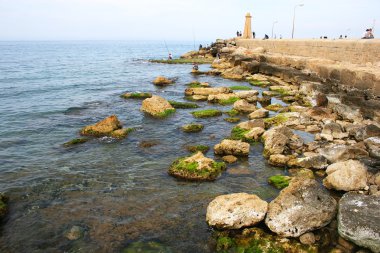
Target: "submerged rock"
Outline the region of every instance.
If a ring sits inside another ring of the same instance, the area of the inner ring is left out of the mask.
[[[236,157],[232,155],[226,155],[228,156],[223,156],[222,159],[224,162],[229,163],[233,163],[237,161],[238,160],[237,157]]]
[[[120,96],[123,98],[128,99],[143,99],[152,97],[152,94],[147,92],[134,92],[130,93],[126,93]]]
[[[202,131],[204,127],[202,124],[192,123],[190,124],[188,124],[181,127],[183,131],[187,133],[198,132]]]
[[[153,116],[154,117],[160,118],[164,118],[175,112],[175,109],[170,104],[167,100],[159,96],[154,95],[150,98],[145,99],[142,103],[141,109],[140,110]]]
[[[177,109],[190,109],[199,108],[199,106],[197,104],[193,103],[182,102],[172,101],[167,101],[171,104],[170,105]]]
[[[328,176],[323,180],[323,184],[329,189],[348,191],[361,190],[367,187],[367,169],[365,165],[358,161],[354,160],[349,160],[342,162],[334,163],[327,167],[326,172]]]
[[[7,203],[9,199],[8,198],[8,197],[1,193],[0,194],[0,220],[6,215],[8,211],[8,207]]]
[[[122,126],[116,115],[112,115],[99,122],[94,125],[87,126],[83,128],[80,132],[81,135],[88,136],[102,137],[103,136],[112,136],[112,134],[116,131],[121,129],[123,127]]]
[[[74,139],[69,141],[63,144],[64,147],[70,147],[84,143],[88,141],[90,139],[86,138],[76,138]]]
[[[354,193],[347,193],[339,200],[338,225],[338,231],[341,236],[346,239],[353,242],[358,245],[364,247],[371,249],[373,252],[380,253],[380,211],[379,213],[380,199],[378,196],[370,196]]]
[[[123,249],[122,253],[168,253],[172,253],[172,251],[170,248],[163,245],[158,242],[150,241],[152,242],[136,242],[132,243],[129,245],[124,249]]]
[[[250,144],[245,142],[235,140],[231,140],[225,139],[219,144],[215,145],[214,150],[215,154],[220,155],[227,155],[244,156],[248,156],[250,147]]]
[[[222,114],[223,113],[219,110],[213,109],[205,109],[207,110],[203,110],[192,112],[192,115],[196,118],[205,118],[221,116]]]
[[[211,181],[216,179],[222,172],[226,167],[223,162],[216,162],[213,160],[204,156],[201,151],[197,153],[190,157],[185,158],[181,158],[175,161],[171,166],[168,172],[171,175],[177,178],[196,181]]]
[[[203,153],[207,153],[209,151],[210,147],[205,145],[188,145],[190,146],[186,146],[187,151],[192,152],[190,153],[195,153],[199,151]]]
[[[80,239],[84,234],[84,229],[78,226],[74,226],[69,229],[71,230],[66,231],[64,236],[69,240],[73,241],[76,240]]]
[[[265,222],[270,229],[272,231],[283,237],[298,237],[305,233],[326,226],[335,217],[337,205],[335,199],[331,197],[325,189],[321,188],[318,182],[312,179],[302,178],[296,178],[290,182],[290,185],[281,191],[278,197],[269,204],[267,216]]]
[[[291,179],[291,177],[282,175],[275,175],[268,178],[268,183],[274,186],[278,189],[282,189],[288,186]]]
[[[158,76],[153,82],[153,84],[157,85],[158,86],[164,86],[170,84],[174,83],[172,82],[174,81],[162,76]]]
[[[206,220],[209,225],[215,227],[219,229],[238,229],[243,227],[252,226],[258,223],[263,220],[267,211],[268,205],[266,201],[262,200],[257,196],[253,194],[241,193],[233,193],[235,194],[222,195],[217,197],[211,201],[207,208]]]

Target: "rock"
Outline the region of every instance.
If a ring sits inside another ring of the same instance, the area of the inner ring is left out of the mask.
[[[322,138],[324,134],[325,135],[331,135],[333,138],[338,139],[347,138],[349,134],[343,132],[341,127],[339,124],[335,123],[327,123],[329,124],[325,124],[321,133]]]
[[[346,239],[353,242],[358,245],[370,249],[374,252],[380,252],[380,211],[379,213],[380,199],[378,196],[369,196],[350,192],[345,194],[339,201],[338,224],[338,231],[341,236]]]
[[[298,135],[294,134],[292,130],[287,127],[275,127],[265,132],[262,137],[264,141],[264,156],[267,157],[274,154],[286,154],[293,150],[300,149],[303,145],[303,140]]]
[[[130,132],[134,131],[134,129],[132,128],[122,128],[124,129],[119,129],[112,132],[111,132],[110,136],[117,139],[121,139],[127,137]]]
[[[352,130],[352,134],[350,130],[350,135],[353,135],[357,141],[362,141],[368,138],[375,137],[380,137],[380,128],[373,124],[368,125],[363,127],[353,127]]]
[[[237,101],[236,101],[233,106],[234,109],[240,112],[245,113],[249,113],[253,112],[257,110],[257,107],[254,105],[247,102],[246,100],[242,99]]]
[[[202,118],[217,117],[222,115],[222,112],[220,110],[212,109],[205,109],[207,110],[203,110],[192,112],[192,115],[196,118]]]
[[[318,95],[317,93],[316,100],[316,105],[319,107],[327,107],[328,103],[328,100],[326,95],[321,93],[319,93]]]
[[[224,120],[230,123],[235,123],[240,122],[241,119],[237,117],[227,117],[229,118],[224,118]]]
[[[190,153],[195,153],[199,151],[203,153],[207,153],[209,150],[210,149],[209,146],[203,145],[188,145],[190,146],[186,146],[187,151],[192,152]]]
[[[82,144],[90,140],[87,138],[76,138],[74,139],[73,139],[63,144],[64,147],[71,147],[77,145]]]
[[[352,122],[361,122],[363,119],[359,109],[354,109],[344,104],[339,103],[335,103],[331,105],[332,110],[338,114],[342,119],[351,121]]]
[[[8,206],[7,204],[9,200],[8,197],[1,193],[0,194],[0,220],[7,214],[8,210]]]
[[[338,244],[348,251],[351,252],[354,250],[355,246],[354,244],[348,241],[347,241],[341,237],[339,236],[338,240]]]
[[[257,196],[253,194],[241,193],[233,193],[235,194],[222,195],[215,198],[207,207],[206,220],[209,225],[215,227],[219,229],[239,229],[243,227],[253,226],[263,220],[267,211],[268,205],[266,201],[262,200]]]
[[[219,144],[215,145],[214,150],[215,154],[220,155],[227,155],[244,156],[248,156],[249,154],[250,144],[245,142],[235,140],[231,140],[225,139]]]
[[[168,78],[162,76],[158,76],[153,82],[153,84],[157,85],[158,86],[164,86],[170,84],[174,83],[173,82],[173,81],[168,79]]]
[[[134,242],[130,244],[129,244],[121,251],[119,252],[126,253],[170,253],[173,251],[168,247],[163,245],[163,244],[153,241],[137,241],[139,242]]]
[[[228,156],[223,156],[222,159],[223,161],[230,164],[231,163],[233,163],[237,161],[237,157],[236,157],[232,155],[226,155]]]
[[[308,169],[312,168],[315,169],[323,169],[327,168],[328,165],[328,161],[327,160],[324,156],[320,155],[315,155],[309,157],[299,158],[292,161],[291,166],[299,167]]]
[[[270,155],[268,162],[270,164],[275,166],[279,166],[281,167],[286,166],[291,157],[280,154],[276,154],[274,155]]]
[[[312,179],[296,178],[290,182],[290,185],[281,191],[278,197],[271,202],[268,207],[268,212],[265,221],[270,230],[279,235],[285,237],[297,237],[308,232],[326,226],[335,217],[337,206],[335,199],[331,197],[325,189],[321,188],[318,182]]]
[[[350,159],[358,159],[368,157],[369,155],[367,151],[363,149],[354,146],[336,145],[337,146],[328,147],[320,149],[319,148],[319,153],[323,156],[327,158],[329,162],[333,163],[342,161],[346,161]]]
[[[81,239],[79,238],[83,237],[84,231],[84,229],[78,226],[74,226],[70,228],[71,229],[67,231],[64,236],[69,240],[73,241],[76,240]]]
[[[265,129],[261,127],[255,127],[250,130],[249,131],[248,133],[244,134],[244,138],[248,140],[251,140],[258,141],[263,133],[265,132]]]
[[[309,169],[289,169],[289,172],[292,177],[296,177],[305,178],[314,179],[315,177],[313,171]]]
[[[263,91],[262,94],[262,96],[267,96],[272,97],[278,95],[278,92],[272,91]]]
[[[206,96],[202,95],[194,95],[187,98],[194,101],[207,101],[208,98],[207,94]]]
[[[116,115],[112,115],[99,122],[94,125],[87,126],[83,128],[80,132],[81,135],[88,136],[93,136],[98,137],[111,135],[110,134],[114,131],[122,128],[122,126]]]
[[[260,93],[256,90],[248,90],[246,91],[241,91],[235,92],[235,95],[240,98],[242,99],[246,99],[251,97],[255,97]]]
[[[245,130],[250,130],[254,128],[260,127],[261,128],[265,128],[265,125],[263,120],[259,119],[254,119],[256,120],[251,120],[240,123],[236,126],[238,127]]]
[[[347,160],[349,161],[340,162],[332,164],[326,169],[327,177],[323,181],[324,186],[329,189],[332,189],[346,191],[352,191],[365,189],[367,186],[367,169],[365,165],[358,161],[354,160]]]
[[[222,105],[232,104],[236,102],[236,101],[240,99],[234,94],[232,93],[228,93],[230,94],[223,94],[209,95],[207,100],[211,103],[218,103]]]
[[[254,119],[265,118],[269,116],[269,111],[263,108],[261,108],[249,114],[248,117],[250,119]]]
[[[380,137],[372,137],[365,139],[364,142],[366,146],[370,156],[377,159],[380,159]]]
[[[121,97],[127,99],[129,98],[134,99],[143,99],[152,97],[152,94],[147,92],[135,92],[131,93],[126,93],[122,95],[121,96]]]
[[[189,88],[185,90],[185,95],[188,96],[198,95],[203,96],[215,95],[220,94],[224,94],[231,93],[231,90],[227,87],[215,87],[213,88]]]
[[[315,120],[320,121],[327,119],[335,120],[336,119],[336,115],[334,114],[329,110],[324,108],[318,107],[314,107],[309,109],[305,112],[306,117],[307,116],[310,117]]]
[[[278,189],[282,189],[288,186],[291,179],[291,177],[282,175],[276,175],[269,177],[268,182],[268,183],[274,186]]]
[[[307,132],[311,133],[315,133],[320,131],[320,128],[316,125],[308,125],[305,130]]]
[[[274,111],[276,112],[284,108],[283,107],[281,104],[272,104],[267,106],[266,105],[265,109],[270,111]]]
[[[154,95],[150,98],[146,98],[148,99],[143,100],[142,105],[140,110],[153,116],[154,117],[162,118],[166,117],[175,112],[175,109],[170,104],[167,100],[159,96]]]
[[[310,232],[309,232],[307,233],[306,233],[300,236],[299,239],[302,244],[309,245],[314,244],[316,240],[315,237],[314,233]]]
[[[253,53],[262,54],[266,53],[266,49],[265,49],[262,47],[258,47],[252,50]]]
[[[204,126],[202,124],[192,123],[190,124],[188,124],[181,127],[182,130],[187,133],[199,132],[203,130]]]
[[[177,178],[195,181],[211,181],[216,179],[222,172],[226,167],[223,162],[216,162],[213,160],[204,156],[199,150],[198,152],[190,157],[177,159],[171,166],[168,172],[171,175]]]

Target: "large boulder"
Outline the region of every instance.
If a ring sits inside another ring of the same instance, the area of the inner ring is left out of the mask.
[[[358,159],[368,157],[369,155],[367,151],[359,147],[342,145],[333,145],[335,146],[326,147],[318,150],[320,154],[328,159],[330,163],[334,163],[342,161],[346,161],[352,159]]]
[[[253,104],[248,103],[246,100],[242,99],[237,101],[236,101],[233,106],[234,109],[240,112],[245,113],[249,113],[253,112],[257,110],[257,107]]]
[[[214,150],[215,154],[220,155],[225,155],[244,156],[248,156],[249,154],[250,144],[248,143],[236,140],[230,140],[226,139],[221,142],[221,143],[214,146]]]
[[[150,98],[145,99],[142,103],[141,109],[140,110],[151,115],[155,117],[162,118],[167,116],[175,112],[175,110],[173,106],[165,99],[159,96],[154,95]]]
[[[213,160],[204,156],[202,152],[199,151],[191,157],[181,158],[174,161],[169,170],[168,173],[173,176],[177,178],[189,180],[194,181],[211,181],[216,179],[222,172],[226,167],[223,162],[216,162]]]
[[[380,137],[372,137],[365,139],[364,142],[366,146],[370,156],[377,159],[380,159]]]
[[[210,95],[208,97],[208,102],[213,103],[218,103],[223,105],[232,104],[238,100],[239,99],[234,93],[230,93],[226,94],[227,93],[220,93],[222,94]]]
[[[367,169],[365,165],[358,161],[354,160],[349,160],[342,162],[334,163],[327,167],[326,172],[328,176],[323,180],[323,184],[329,189],[332,189],[344,191],[350,191],[361,190],[367,187]]]
[[[113,132],[122,128],[122,125],[115,114],[110,116],[97,123],[93,125],[87,126],[81,129],[80,134],[86,136],[96,136],[94,137],[108,136],[112,134]]]
[[[167,78],[162,76],[158,76],[153,82],[153,84],[157,85],[158,86],[165,86],[169,84],[172,84],[173,82],[173,81]]]
[[[327,160],[324,156],[320,155],[314,155],[308,157],[298,158],[291,161],[289,165],[296,167],[299,167],[309,169],[326,169],[328,165],[328,161]]]
[[[292,151],[300,149],[303,145],[303,141],[301,137],[293,133],[291,129],[287,127],[279,126],[280,127],[275,127],[265,132],[262,137],[264,141],[264,156],[269,157],[270,155],[281,154],[288,154]]]
[[[227,87],[216,87],[212,88],[189,88],[185,90],[185,95],[188,96],[198,95],[205,96],[220,94],[224,94],[231,93],[231,90]]]
[[[253,194],[241,193],[233,193],[235,194],[222,195],[217,197],[211,201],[207,208],[206,219],[207,223],[211,226],[215,227],[219,229],[239,229],[243,227],[253,226],[263,220],[265,216],[267,211],[268,205],[266,201],[262,200],[257,196]]]
[[[319,183],[313,179],[301,178],[295,178],[290,183],[290,185],[281,191],[278,197],[271,202],[268,207],[268,212],[265,221],[266,225],[274,232],[283,237],[298,237],[303,234],[325,226],[335,217],[337,206],[335,199],[324,189],[320,187]]]
[[[377,196],[370,196],[351,192],[346,194],[339,200],[338,225],[338,231],[341,237],[353,242],[358,245],[364,247],[371,249],[374,253],[380,253],[380,214],[379,210],[380,204],[380,198]]]
[[[332,110],[338,114],[342,119],[351,121],[352,122],[361,122],[363,119],[359,109],[354,109],[347,105],[340,103],[333,103],[335,104],[331,104],[331,106]]]

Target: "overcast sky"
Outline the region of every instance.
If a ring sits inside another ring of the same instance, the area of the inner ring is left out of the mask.
[[[245,15],[249,11],[253,16],[252,26],[259,38],[263,37],[265,33],[271,36],[272,25],[274,21],[278,21],[274,29],[277,36],[281,35],[286,38],[291,36],[294,5],[304,2],[304,6],[296,8],[296,17],[295,38],[315,38],[325,35],[331,37],[337,37],[347,34],[351,37],[361,37],[366,28],[372,27],[376,19],[375,36],[380,33],[376,33],[376,28],[380,28],[380,0],[209,0],[0,0],[0,40],[188,40],[192,42],[194,35],[197,41],[213,41],[217,38],[229,38],[234,36],[237,30],[243,30]]]

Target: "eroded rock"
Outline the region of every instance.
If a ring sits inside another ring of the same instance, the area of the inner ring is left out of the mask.
[[[219,144],[215,145],[214,150],[215,154],[220,155],[225,155],[244,156],[248,156],[249,152],[250,144],[248,143],[236,140],[231,140],[225,139]]]
[[[163,118],[175,112],[175,108],[165,99],[159,96],[154,95],[150,98],[145,99],[142,103],[141,109],[140,110],[153,116],[154,117]]]

